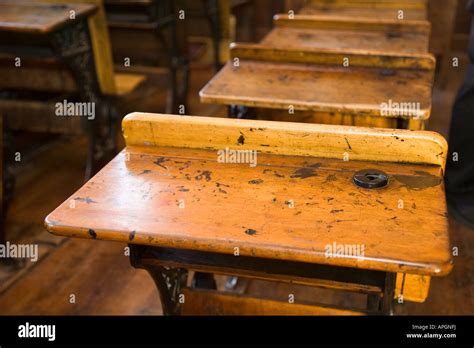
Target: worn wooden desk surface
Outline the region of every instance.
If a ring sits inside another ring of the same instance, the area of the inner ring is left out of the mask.
[[[430,30],[430,24],[426,21],[406,21],[402,24],[399,20],[367,19],[351,19],[336,17],[297,15],[290,19],[287,15],[283,14],[274,16],[275,27],[260,43],[270,46],[285,48],[313,48],[358,49],[383,52],[410,53],[428,53]]]
[[[390,101],[400,103],[415,102],[419,108],[405,118],[424,120],[429,118],[431,110],[431,96],[435,59],[429,55],[381,55],[359,50],[350,50],[298,49],[280,49],[265,45],[251,44],[235,44],[231,49],[232,58],[227,64],[200,92],[201,102],[229,105],[242,105],[250,107],[288,110],[291,106],[296,110],[306,110],[351,115],[398,117],[395,113],[381,114],[381,106]],[[343,58],[349,58],[350,67],[343,67]],[[235,58],[240,59],[238,68],[234,63]]]
[[[230,254],[238,247],[241,255],[388,271],[444,276],[451,268],[447,220],[442,175],[446,152],[445,140],[434,133],[275,122],[141,114],[133,114],[126,118],[123,125],[127,148],[84,186],[46,218],[45,225],[53,234]],[[362,168],[377,168],[391,175],[389,186],[383,189],[371,190],[359,188],[352,183],[353,173]],[[258,151],[258,165],[218,163],[216,151],[227,148]],[[333,243],[365,245],[365,257],[326,258],[324,247]],[[352,159],[346,162],[342,160],[344,152]],[[397,209],[400,200],[404,202],[405,209]],[[295,208],[288,207],[288,200],[294,200]]]
[[[308,4],[303,7],[299,13],[304,14],[335,16],[343,16],[353,18],[376,18],[389,19],[410,20],[422,20],[427,18],[427,1],[369,1],[321,0],[310,0]],[[403,18],[400,19],[400,10],[403,10]]]
[[[70,19],[71,14],[70,11],[74,11],[76,19],[86,16],[97,9],[96,5],[86,4],[54,4],[17,1],[8,0],[0,2],[0,31],[7,31],[29,33],[49,33],[66,24]]]

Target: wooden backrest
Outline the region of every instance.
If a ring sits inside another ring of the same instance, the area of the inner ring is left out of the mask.
[[[434,132],[339,126],[328,125],[217,118],[138,113],[133,113],[125,116],[122,125],[126,146],[158,146],[169,147],[202,148],[215,150],[224,149],[230,144],[239,144],[239,149],[255,150],[259,152],[282,155],[308,156],[341,159],[346,152],[354,160],[359,160],[426,164],[439,166],[444,169],[447,153],[447,142],[442,136]]]
[[[353,31],[367,31],[400,32],[423,33],[429,34],[431,29],[431,25],[429,21],[423,20],[405,20],[401,23],[399,20],[379,18],[375,19],[369,18],[353,18],[318,15],[295,15],[290,18],[288,14],[278,14],[274,16],[274,23],[276,27],[308,29],[348,30]]]
[[[434,71],[436,62],[435,58],[430,54],[414,54],[391,52],[384,53],[380,52],[375,52],[353,49],[339,49],[305,48],[304,50],[292,48],[287,49],[257,44],[231,43],[231,59],[237,58],[242,59],[259,60],[275,62],[296,63],[310,63],[314,64],[342,66],[346,58],[349,59],[349,65],[355,67],[367,67],[389,69],[420,69]]]
[[[68,3],[87,3],[97,5],[99,9],[88,20],[95,61],[97,76],[101,91],[105,95],[116,95],[116,87],[114,77],[114,65],[112,56],[112,52],[104,8],[102,0],[61,0],[61,2]],[[59,0],[39,0],[42,2],[57,3]]]

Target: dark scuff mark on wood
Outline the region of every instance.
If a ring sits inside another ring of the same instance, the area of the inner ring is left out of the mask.
[[[386,37],[389,39],[400,38],[402,37],[402,33],[400,32],[391,31],[386,33]]]
[[[78,197],[73,200],[83,202],[85,202],[86,204],[97,203],[99,202],[95,201],[89,197],[83,197],[85,198],[79,197]]]
[[[203,179],[204,177],[206,181],[210,181],[211,179],[211,172],[209,171],[203,171],[203,172],[195,177],[195,179],[199,181]]]
[[[168,159],[164,157],[160,157],[156,159],[153,163],[165,169],[167,169],[167,167],[162,164],[167,161],[168,161]]]
[[[345,211],[342,209],[334,209],[336,210],[331,210],[330,214],[331,213],[332,214],[339,213]]]
[[[348,146],[349,150],[352,150],[352,148],[347,138],[345,136],[344,138]]]
[[[318,176],[317,175],[315,172],[315,169],[311,168],[301,168],[297,170],[296,170],[292,176],[290,177],[293,178],[306,179],[306,178]]]
[[[142,175],[151,173],[152,171],[153,170],[146,169],[144,170],[140,173],[137,175]]]
[[[97,234],[96,233],[93,229],[89,229],[88,232],[89,236],[90,236],[94,239],[98,238],[97,237]]]
[[[245,233],[252,236],[256,234],[257,232],[256,230],[252,229],[246,229]]]
[[[129,240],[132,241],[134,239],[136,232],[137,231],[134,231],[130,232],[129,236]]]
[[[254,185],[258,185],[264,182],[262,179],[253,179],[255,180],[251,180],[247,183]]]
[[[240,135],[238,139],[237,140],[238,145],[244,145],[245,141],[245,137],[243,133],[241,132],[240,131]]]
[[[417,171],[414,173],[418,175],[394,175],[393,177],[405,187],[410,190],[418,191],[421,190],[437,186],[442,183],[442,178],[423,171]]]
[[[183,166],[178,169],[181,171],[188,168],[191,164],[192,162],[190,161],[186,161],[188,162],[185,162]]]

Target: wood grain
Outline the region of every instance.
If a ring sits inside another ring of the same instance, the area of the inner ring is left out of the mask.
[[[399,10],[403,11],[403,20],[422,20],[427,18],[427,2],[421,2],[415,1],[411,2],[393,1],[342,1],[312,0],[303,7],[300,12],[302,14],[314,14],[330,16],[345,16],[351,18],[374,18],[399,19]]]
[[[124,118],[122,125],[124,136],[127,146],[172,147],[215,150],[223,149],[227,146],[236,146],[240,149],[255,150],[261,153],[296,156],[304,156],[342,159],[342,155],[347,152],[352,160],[393,162],[402,163],[414,163],[434,165],[444,168],[447,154],[447,141],[435,132],[417,132],[405,130],[382,129],[282,122],[250,120],[242,120],[140,113],[132,113]]]
[[[142,127],[130,128],[133,117],[125,121],[127,148],[88,183],[48,216],[45,222],[47,229],[55,234],[77,237],[92,238],[230,254],[238,247],[241,255],[388,271],[435,275],[446,275],[451,269],[446,208],[440,167],[424,165],[333,160],[334,152],[346,146],[357,149],[357,142],[351,145],[351,129],[343,127],[328,128],[315,125],[304,125],[321,135],[318,141],[327,143],[327,148],[318,150],[325,158],[308,156],[304,157],[259,154],[257,166],[218,163],[216,152],[210,142],[209,149],[195,149],[183,138],[181,147],[131,147],[141,137],[145,142],[151,132],[165,143],[175,136],[177,130],[187,135],[183,122],[167,128],[170,118],[183,119],[179,116],[141,116],[148,117],[148,129],[140,134]],[[365,168],[380,168],[391,176],[388,188],[378,190],[360,189],[351,182],[355,171]],[[311,132],[291,132],[299,125],[277,122],[270,126],[275,132],[280,127],[280,138],[290,147],[301,148],[307,138],[309,147],[313,148]],[[327,258],[324,249],[333,244],[366,245],[364,257]],[[378,136],[363,135],[366,147],[386,148],[385,162],[390,158],[390,144],[399,137],[397,131],[382,130],[386,141],[373,145]],[[228,120],[205,119],[210,130],[203,132],[201,144],[209,138],[205,134],[218,133],[218,125]],[[241,125],[255,125],[254,133],[262,132],[261,140],[268,128],[267,122],[249,121]],[[226,146],[239,148],[242,138],[227,138],[225,127],[218,140],[227,139]],[[242,126],[242,137],[246,139],[251,130]],[[286,202],[294,199],[297,208],[291,209]],[[401,199],[404,203],[405,209],[396,208]],[[200,134],[200,129],[194,128],[194,134]],[[398,152],[398,157],[405,157],[404,152]],[[424,135],[411,132],[423,139]],[[331,144],[331,138],[340,140]]]
[[[228,105],[244,105],[249,107],[278,109],[290,111],[291,107],[296,110],[332,113],[338,115],[351,115],[381,117],[382,111],[381,106],[393,101],[397,103],[415,103],[419,108],[414,108],[413,116],[397,116],[388,114],[382,117],[429,119],[431,112],[433,71],[400,70],[398,71],[382,69],[347,67],[327,67],[309,64],[276,63],[251,60],[240,60],[240,67],[235,67],[230,61],[200,92],[201,102],[206,103]]]
[[[359,19],[330,18],[322,16],[314,16],[296,15],[290,19],[288,15],[281,14],[274,17],[275,28],[260,42],[262,44],[279,48],[304,48],[358,49],[378,52],[383,55],[388,52],[401,53],[425,53],[428,51],[430,28],[429,21],[412,21],[403,25],[398,21],[389,20]]]
[[[15,32],[38,34],[42,34],[49,33],[61,27],[66,25],[71,21],[70,16],[70,11],[74,11],[76,20],[87,16],[97,10],[96,6],[82,3],[73,4],[50,4],[34,2],[13,1],[9,0],[0,2],[0,31]]]
[[[296,315],[300,316],[319,315],[335,315],[344,316],[357,315],[355,316],[365,315],[365,313],[350,310],[333,308],[326,306],[309,304],[289,303],[268,299],[256,298],[243,295],[238,296],[216,291],[208,290],[186,288],[183,292],[185,301],[182,311],[182,315],[200,316],[205,315],[217,315],[221,316],[236,315]]]
[[[436,61],[433,55],[424,53],[416,54],[389,52],[374,52],[369,50],[357,49],[343,49],[321,48],[314,49],[310,48],[286,48],[274,47],[270,45],[258,44],[231,43],[231,59],[239,58],[240,60],[249,59],[249,60],[286,63],[307,63],[342,67],[345,58],[349,60],[348,66],[353,67],[362,67],[392,69],[401,69],[434,70]]]

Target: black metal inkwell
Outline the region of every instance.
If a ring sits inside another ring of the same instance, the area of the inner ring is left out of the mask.
[[[366,169],[358,171],[354,174],[353,179],[354,184],[360,187],[369,189],[382,188],[388,185],[389,179],[387,174],[379,170],[373,169]]]

